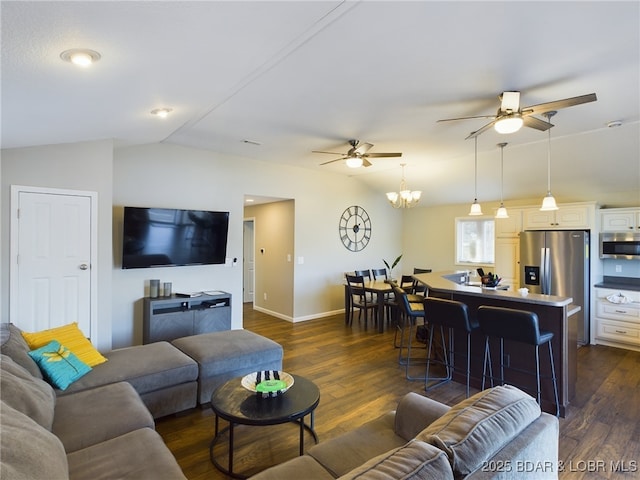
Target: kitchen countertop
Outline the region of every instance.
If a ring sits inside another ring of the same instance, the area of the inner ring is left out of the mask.
[[[431,290],[448,293],[462,293],[474,296],[492,297],[524,303],[561,307],[571,305],[574,298],[530,293],[526,296],[520,295],[517,291],[505,290],[494,290],[471,285],[466,285],[458,283],[452,279],[459,275],[461,277],[465,275],[465,271],[442,271],[429,273],[412,275],[417,281],[424,284]],[[569,310],[571,314],[579,311],[580,306],[572,306]]]
[[[602,282],[594,284],[594,287],[599,288],[604,288],[617,290],[640,291],[640,279],[632,279],[634,278],[625,279],[622,277],[609,277],[605,276]]]

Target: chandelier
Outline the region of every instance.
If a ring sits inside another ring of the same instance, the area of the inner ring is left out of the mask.
[[[399,192],[390,192],[386,193],[387,198],[394,208],[412,208],[419,202],[421,195],[421,191],[410,191],[406,186],[404,171],[405,163],[401,164],[402,170],[402,177]]]

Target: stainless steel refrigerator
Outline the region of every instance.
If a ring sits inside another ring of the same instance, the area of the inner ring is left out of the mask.
[[[577,313],[577,337],[579,345],[589,344],[589,305],[590,301],[589,286],[590,279],[589,256],[589,231],[525,231],[520,234],[520,279],[521,287],[527,287],[531,293],[539,293],[573,298],[573,304],[581,306],[581,311]]]

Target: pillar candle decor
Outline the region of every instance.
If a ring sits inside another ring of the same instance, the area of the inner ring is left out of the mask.
[[[158,298],[159,294],[159,290],[160,280],[158,279],[153,279],[151,280],[150,281],[150,297],[153,298]]]
[[[163,285],[163,296],[166,297],[170,297],[172,293],[172,283],[170,282],[165,282]]]

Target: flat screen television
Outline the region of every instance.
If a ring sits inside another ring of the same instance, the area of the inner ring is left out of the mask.
[[[225,264],[227,241],[229,212],[131,207],[124,207],[122,269],[193,265]]]

